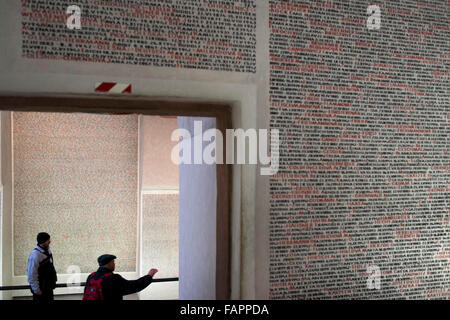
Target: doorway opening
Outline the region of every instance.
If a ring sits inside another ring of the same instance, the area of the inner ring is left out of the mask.
[[[230,299],[230,255],[231,167],[226,164],[216,164],[213,169],[202,166],[192,167],[180,165],[180,183],[179,187],[180,215],[179,220],[180,252],[179,271],[180,299]],[[231,109],[230,105],[203,102],[160,99],[93,97],[77,97],[73,96],[55,97],[0,97],[0,109],[15,112],[36,112],[123,115],[139,115],[141,131],[144,118],[150,117],[166,120],[177,121],[177,125],[187,127],[194,119],[215,124],[215,128],[223,132],[231,127]],[[159,197],[168,205],[175,200],[176,188],[163,190],[145,186],[140,188],[141,205],[146,201],[150,203]],[[15,277],[12,267],[3,264],[2,278]],[[4,190],[4,204],[3,209],[7,214],[8,198],[13,199],[12,194],[8,194],[8,190]],[[142,237],[148,227],[146,221],[139,221]],[[3,243],[3,256],[10,251],[12,252],[11,244]],[[214,258],[207,264],[201,255]],[[9,201],[10,211],[14,210],[11,199]],[[215,187],[215,194],[211,194],[211,184]],[[209,247],[198,247],[207,242]],[[13,230],[9,230],[13,242]],[[12,219],[14,212],[10,212],[10,219]],[[143,259],[142,252],[137,259]],[[215,209],[212,217],[211,209]],[[190,287],[190,291],[182,289]],[[151,241],[151,237],[145,240]],[[20,280],[16,279],[15,284]]]

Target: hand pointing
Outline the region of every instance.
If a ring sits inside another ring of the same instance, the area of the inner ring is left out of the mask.
[[[152,277],[159,271],[156,269],[151,269],[148,273],[148,275],[152,276]]]

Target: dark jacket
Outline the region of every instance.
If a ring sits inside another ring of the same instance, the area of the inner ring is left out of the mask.
[[[32,292],[37,293],[38,291],[47,292],[51,292],[55,288],[57,280],[57,276],[55,268],[53,262],[53,257],[50,249],[46,250],[37,245],[35,249],[31,252],[28,261],[27,268],[28,282],[30,283]]]
[[[150,275],[146,275],[136,280],[126,280],[121,276],[114,273],[110,276],[105,277],[101,283],[103,295],[105,301],[114,301],[123,300],[124,295],[132,294],[140,291],[144,289],[152,282],[152,278]],[[112,273],[112,271],[104,267],[100,267],[94,275],[97,279],[97,277],[107,273]],[[91,275],[86,279],[86,284],[89,283]]]

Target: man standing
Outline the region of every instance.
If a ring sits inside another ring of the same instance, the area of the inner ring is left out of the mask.
[[[42,302],[53,301],[53,291],[56,287],[57,275],[54,267],[52,253],[49,246],[51,241],[48,233],[42,232],[37,235],[37,245],[30,254],[28,259],[27,270],[28,281],[30,284],[33,295],[33,300]]]
[[[126,280],[121,276],[112,272],[115,270],[115,262],[116,256],[108,254],[104,254],[97,258],[99,266],[98,272],[94,272],[87,278],[84,293],[83,300],[94,300],[117,301],[122,300],[124,295],[126,295],[138,292],[146,288],[152,281],[154,274],[159,271],[156,269],[151,269],[148,274],[136,280]]]

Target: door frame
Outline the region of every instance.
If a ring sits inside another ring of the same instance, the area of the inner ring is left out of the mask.
[[[224,145],[226,145],[226,129],[232,129],[232,105],[227,103],[202,101],[187,99],[163,97],[146,97],[134,96],[130,97],[107,95],[9,95],[0,97],[0,111],[9,111],[49,112],[72,113],[80,112],[84,113],[109,114],[137,114],[161,116],[212,117],[216,119],[216,129],[222,132]],[[231,206],[232,184],[232,167],[223,160],[224,164],[216,164],[217,195],[216,208],[216,300],[226,300],[231,298]],[[223,148],[223,159],[226,159],[226,148]]]

